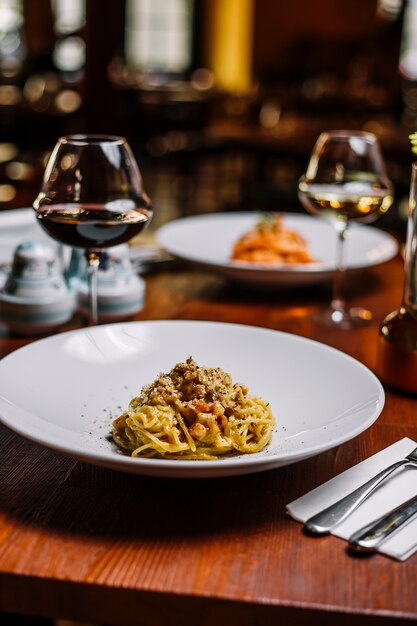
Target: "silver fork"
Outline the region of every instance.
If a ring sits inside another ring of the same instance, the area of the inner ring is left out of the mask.
[[[327,534],[338,524],[357,508],[381,483],[397,469],[404,466],[409,465],[413,466],[417,468],[417,447],[409,455],[387,467],[361,486],[349,494],[310,518],[305,522],[304,527],[308,532],[319,535]]]

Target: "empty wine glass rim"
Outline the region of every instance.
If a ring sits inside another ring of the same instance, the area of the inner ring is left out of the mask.
[[[327,135],[333,138],[361,137],[373,141],[376,139],[376,135],[373,133],[368,131],[354,130],[346,130],[343,129],[339,130],[329,130],[322,133],[323,135]]]
[[[73,134],[71,135],[66,135],[60,138],[60,143],[71,143],[77,145],[100,144],[122,144],[126,142],[126,140],[124,137],[115,135],[97,134]]]

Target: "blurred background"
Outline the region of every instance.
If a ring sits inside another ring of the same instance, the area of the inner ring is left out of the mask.
[[[38,190],[46,159],[59,135],[77,132],[125,134],[137,158],[146,187],[156,209],[154,226],[179,216],[209,212],[238,210],[303,211],[296,194],[296,183],[305,168],[311,150],[320,131],[333,128],[362,129],[378,134],[397,196],[393,207],[377,225],[405,234],[405,219],[412,158],[408,135],[417,128],[417,0],[294,0],[290,3],[272,0],[0,0],[0,210],[30,206]]]

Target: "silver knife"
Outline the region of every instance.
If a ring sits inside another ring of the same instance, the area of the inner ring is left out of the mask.
[[[417,514],[417,495],[394,509],[355,532],[349,539],[349,547],[357,551],[374,551],[391,536],[413,520]]]

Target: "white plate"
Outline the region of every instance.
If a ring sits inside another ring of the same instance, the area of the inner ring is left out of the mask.
[[[68,332],[37,341],[15,351],[0,361],[0,421],[21,435],[76,458],[117,470],[157,476],[194,478],[251,473],[289,464],[322,452],[354,437],[370,426],[378,417],[384,405],[384,391],[378,379],[362,364],[341,352],[320,343],[281,332],[242,325],[192,321],[153,321],[110,324]],[[233,381],[248,384],[250,394],[259,395],[270,402],[277,424],[271,444],[259,453],[212,461],[196,461],[131,458],[119,452],[108,438],[113,418],[117,417],[143,386],[191,355],[201,366],[220,367],[232,374]]]
[[[13,254],[17,246],[24,241],[29,240],[36,240],[52,242],[37,222],[34,210],[31,208],[20,208],[0,212],[0,264],[8,264],[12,262],[13,258]]]
[[[298,285],[313,284],[330,279],[335,269],[337,235],[333,226],[325,220],[306,215],[284,213],[284,226],[289,229],[298,231],[307,241],[311,255],[318,263],[289,266],[264,266],[230,261],[230,255],[234,244],[240,236],[252,228],[259,219],[262,214],[251,212],[239,212],[202,215],[175,220],[164,225],[157,231],[156,235],[160,245],[173,255],[186,261],[241,282],[262,285]],[[346,266],[348,270],[361,269],[388,261],[395,256],[398,250],[398,243],[393,237],[381,230],[367,225],[353,223],[350,227],[346,243]]]

